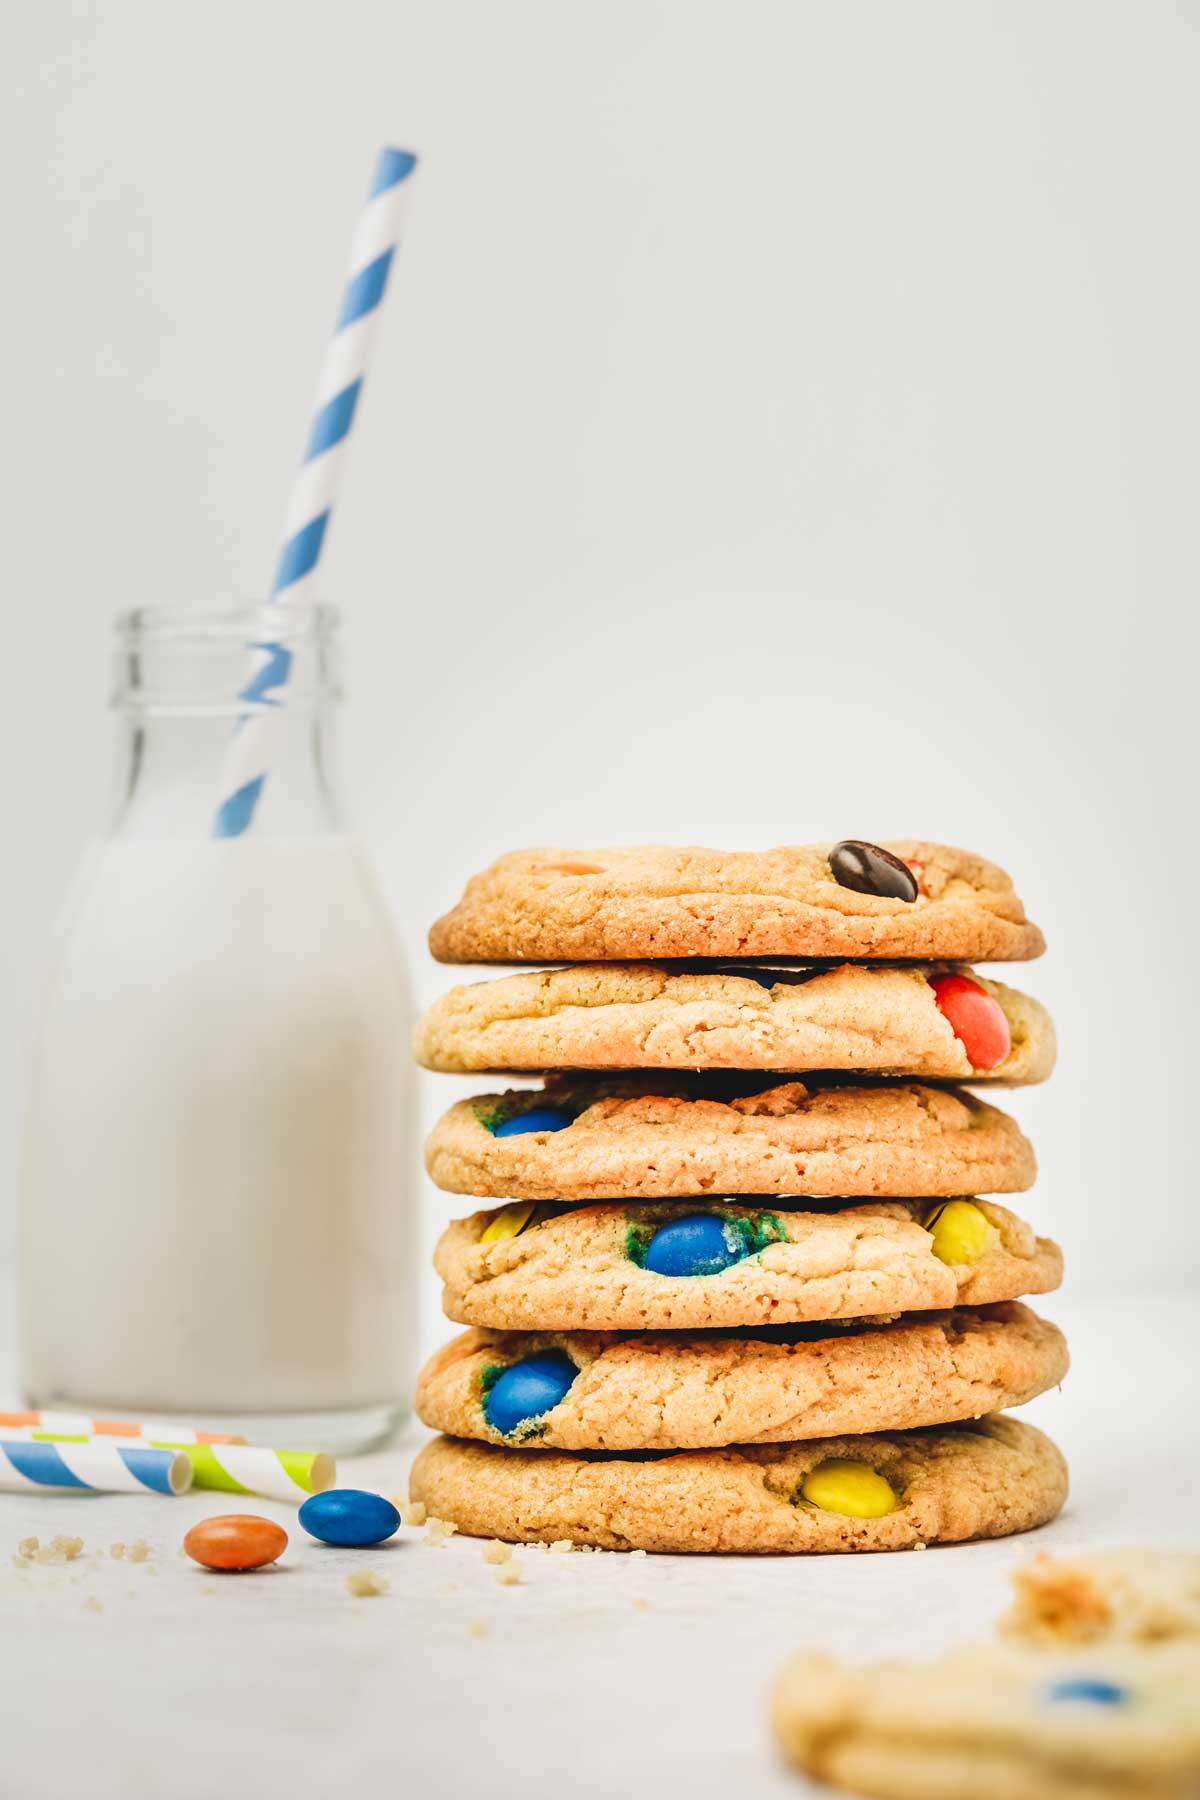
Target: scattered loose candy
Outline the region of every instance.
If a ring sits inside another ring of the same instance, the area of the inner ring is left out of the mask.
[[[918,898],[918,883],[911,869],[898,857],[881,847],[862,840],[843,840],[836,844],[830,854],[830,867],[836,882],[847,889],[880,897],[894,898],[911,903]]]
[[[550,1351],[526,1359],[505,1369],[497,1378],[484,1398],[483,1406],[484,1416],[493,1428],[505,1435],[513,1434],[522,1426],[546,1413],[561,1401],[572,1385],[578,1372],[577,1367],[563,1351]]]
[[[534,1213],[534,1203],[524,1204],[516,1204],[501,1208],[492,1218],[481,1234],[480,1243],[488,1243],[500,1241],[518,1236],[522,1232]]]
[[[309,1498],[300,1508],[298,1517],[301,1525],[310,1535],[328,1544],[344,1547],[372,1546],[381,1543],[395,1534],[401,1524],[400,1513],[392,1503],[381,1495],[354,1489],[329,1489]]]
[[[240,1514],[225,1514],[211,1517],[192,1527],[185,1536],[183,1547],[188,1556],[204,1566],[215,1570],[244,1571],[264,1566],[275,1561],[288,1545],[287,1531],[273,1521],[256,1515]]]
[[[887,1480],[868,1464],[844,1459],[831,1459],[811,1470],[801,1483],[801,1494],[810,1504],[822,1510],[856,1518],[875,1518],[885,1516],[903,1504]]]
[[[973,1263],[981,1259],[993,1242],[995,1231],[980,1208],[969,1200],[953,1200],[937,1208],[926,1220],[925,1227],[932,1234],[934,1255],[948,1265]]]
[[[1006,1016],[998,1001],[976,982],[962,975],[952,974],[930,978],[938,1007],[961,1043],[973,1069],[993,1070],[1004,1062],[1011,1050],[1011,1030]]]
[[[737,1232],[716,1215],[691,1215],[660,1227],[652,1237],[645,1253],[644,1266],[650,1272],[666,1276],[695,1276],[719,1273],[747,1256],[748,1248]]]
[[[1073,1702],[1105,1706],[1116,1706],[1124,1704],[1129,1698],[1128,1690],[1117,1684],[1100,1678],[1082,1677],[1065,1679],[1051,1686],[1047,1698],[1056,1704]]]
[[[493,1128],[493,1136],[504,1138],[536,1132],[557,1132],[573,1124],[573,1115],[564,1109],[555,1107],[537,1107],[509,1118]]]

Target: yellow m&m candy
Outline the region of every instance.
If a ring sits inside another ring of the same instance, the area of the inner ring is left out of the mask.
[[[534,1203],[524,1205],[516,1204],[505,1207],[496,1212],[481,1235],[480,1242],[486,1244],[518,1236],[528,1223],[535,1209]]]
[[[856,1518],[875,1518],[887,1515],[902,1505],[901,1499],[887,1480],[868,1464],[846,1459],[830,1459],[811,1470],[801,1483],[801,1495],[812,1505],[822,1510]]]
[[[979,1207],[969,1200],[953,1200],[934,1210],[925,1223],[925,1228],[932,1234],[934,1254],[946,1264],[969,1264],[980,1260],[998,1235]]]

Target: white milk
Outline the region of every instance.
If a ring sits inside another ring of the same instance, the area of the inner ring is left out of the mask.
[[[414,1218],[407,999],[399,949],[359,848],[347,837],[212,841],[115,839],[92,852],[61,925],[34,1049],[26,1164],[24,1295],[25,1388],[30,1402],[80,1401],[133,1412],[249,1414],[397,1406],[411,1391]]]

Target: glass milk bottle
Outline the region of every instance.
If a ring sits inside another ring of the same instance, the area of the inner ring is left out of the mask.
[[[415,1333],[413,1095],[407,986],[400,949],[361,846],[344,830],[331,785],[329,730],[338,691],[335,664],[336,615],[326,607],[285,613],[281,632],[292,669],[270,718],[269,770],[250,829],[236,838],[213,835],[223,759],[245,707],[249,643],[262,628],[262,612],[195,614],[152,608],[118,619],[119,804],[108,836],[88,852],[58,929],[34,1038],[25,1158],[22,1297],[24,1390],[28,1404],[239,1429],[277,1447],[351,1449],[382,1435],[408,1407]]]

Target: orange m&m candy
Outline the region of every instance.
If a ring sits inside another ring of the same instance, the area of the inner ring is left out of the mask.
[[[188,1556],[206,1567],[217,1570],[241,1571],[262,1567],[275,1561],[287,1546],[288,1536],[281,1526],[263,1517],[243,1514],[225,1514],[209,1518],[192,1527],[185,1536],[183,1547]]]

